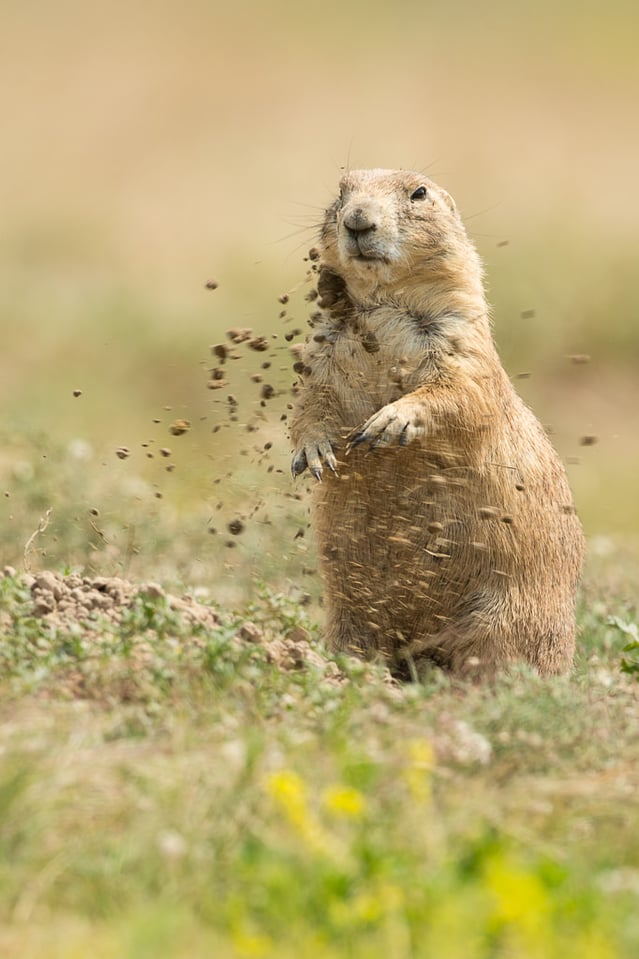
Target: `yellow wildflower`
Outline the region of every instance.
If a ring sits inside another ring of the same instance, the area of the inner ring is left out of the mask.
[[[306,817],[307,807],[307,791],[305,783],[298,774],[290,770],[283,769],[269,775],[266,780],[266,787],[269,794],[283,809],[290,821],[298,821]]]
[[[360,819],[366,812],[366,801],[364,796],[354,788],[342,785],[336,784],[325,789],[322,796],[324,808],[335,817],[349,819]]]
[[[543,959],[548,953],[549,938],[552,934],[552,902],[542,881],[536,874],[527,870],[504,855],[496,855],[487,864],[485,874],[486,887],[492,893],[494,900],[492,919],[498,926],[505,927],[513,943],[519,943],[522,951],[531,959]]]
[[[283,769],[269,775],[266,780],[266,789],[268,793],[282,810],[286,818],[308,848],[314,853],[325,854],[331,847],[330,839],[325,833],[320,823],[309,806],[308,799],[308,791],[305,783],[298,774],[290,770]]]

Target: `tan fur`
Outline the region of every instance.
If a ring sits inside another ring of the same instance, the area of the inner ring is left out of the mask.
[[[294,475],[308,467],[319,481],[315,492],[314,513],[326,594],[328,644],[335,650],[381,655],[400,673],[413,676],[424,660],[461,672],[474,670],[483,676],[516,660],[528,662],[542,674],[561,673],[571,666],[574,648],[574,598],[582,561],[583,537],[562,465],[538,421],[516,394],[501,365],[492,340],[480,262],[449,194],[418,173],[373,170],[351,172],[341,180],[340,197],[326,213],[321,245],[319,287],[321,312],[302,354],[300,392],[292,424]]]

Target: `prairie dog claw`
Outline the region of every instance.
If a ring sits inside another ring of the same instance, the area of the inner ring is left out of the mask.
[[[363,426],[353,433],[345,451],[347,455],[355,447],[363,443],[369,443],[371,450],[377,447],[396,445],[406,446],[412,442],[421,439],[426,435],[427,431],[423,407],[417,402],[409,401],[405,398],[383,407],[369,419]]]
[[[292,473],[295,478],[308,468],[317,481],[321,483],[324,465],[337,475],[337,462],[330,440],[320,440],[306,443],[294,454],[291,466]]]

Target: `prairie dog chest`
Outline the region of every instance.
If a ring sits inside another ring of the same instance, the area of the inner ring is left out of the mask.
[[[308,356],[309,364],[317,378],[331,385],[346,405],[357,407],[360,412],[365,408],[371,412],[413,390],[423,383],[433,362],[434,352],[427,335],[419,328],[418,321],[406,316],[390,316],[384,311],[380,310],[356,315],[341,323],[328,322],[319,326],[311,342]]]

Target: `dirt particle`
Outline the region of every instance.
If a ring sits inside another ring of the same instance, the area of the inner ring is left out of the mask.
[[[48,571],[42,571],[36,575],[32,588],[32,592],[39,590],[50,592],[58,600],[61,595],[61,588],[60,581],[55,573]]]
[[[521,311],[521,319],[533,319],[536,315],[536,311],[533,309],[528,309]]]
[[[259,643],[264,642],[264,635],[262,630],[250,621],[242,624],[239,631],[239,635],[242,640],[252,643]]]
[[[248,340],[247,344],[249,348],[257,352],[263,352],[269,349],[269,345],[268,341],[265,337],[261,336],[259,337],[253,337]]]
[[[493,519],[499,517],[500,512],[498,508],[490,506],[479,507],[478,513],[479,519]]]
[[[122,446],[117,448],[115,452],[119,459],[125,459],[130,456],[130,451],[128,447]]]
[[[149,582],[139,586],[139,594],[150,599],[163,599],[166,595],[164,589],[157,583],[153,582]]]
[[[161,456],[166,457],[170,457],[172,452],[170,448],[164,447],[159,450]]]
[[[74,389],[72,395],[76,398],[77,398],[82,395],[82,390],[78,389]]]
[[[190,421],[183,419],[176,419],[169,427],[169,432],[171,435],[178,436],[182,435],[189,431],[191,427]]]
[[[205,285],[205,288],[209,290],[213,290],[217,289],[219,285],[217,281],[213,280],[208,280]]]
[[[227,331],[226,335],[233,343],[238,344],[243,343],[252,338],[252,329],[248,328],[232,328]]]
[[[217,344],[210,347],[212,355],[216,356],[223,364],[228,356],[228,348],[223,344]]]
[[[288,294],[284,293],[278,297],[278,301],[282,304],[284,304],[288,303],[290,298]]]
[[[591,446],[595,445],[598,441],[598,437],[593,434],[587,434],[580,437],[579,442],[579,446]]]
[[[245,526],[242,520],[238,518],[236,518],[229,523],[227,528],[232,535],[236,536],[241,534],[244,530]]]
[[[321,251],[316,247],[312,247],[308,253],[308,258],[312,261],[316,261],[320,259]]]
[[[362,337],[362,344],[365,351],[370,354],[378,352],[381,349],[376,335],[371,331],[367,331]]]

